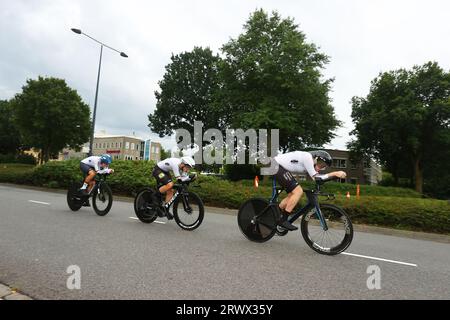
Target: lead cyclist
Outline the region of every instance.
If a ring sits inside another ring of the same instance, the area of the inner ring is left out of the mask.
[[[275,156],[274,159],[276,163],[277,172],[274,176],[276,180],[286,191],[289,195],[279,203],[280,212],[282,213],[281,218],[278,224],[282,227],[290,231],[298,230],[298,228],[290,223],[287,219],[303,195],[303,190],[292,174],[304,173],[307,172],[312,179],[319,178],[326,180],[332,177],[337,177],[343,179],[347,176],[344,171],[337,171],[326,174],[320,174],[318,173],[331,165],[333,160],[331,156],[328,152],[321,150],[307,152],[301,151],[291,152]]]

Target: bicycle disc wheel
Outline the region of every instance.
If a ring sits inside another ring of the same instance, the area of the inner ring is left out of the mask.
[[[277,222],[279,218],[279,215],[274,207],[270,206],[268,200],[257,198],[249,200],[242,204],[238,212],[238,216],[237,216],[239,228],[246,238],[252,241],[261,243],[270,240],[274,235],[276,231]]]
[[[67,194],[67,201],[69,208],[73,211],[78,211],[83,205],[83,200],[78,193],[80,188],[81,188],[82,184],[78,182],[79,183],[74,183],[70,186],[68,191]]]
[[[144,189],[137,194],[134,201],[134,207],[135,213],[139,220],[144,223],[148,224],[154,222],[157,218],[157,211],[153,203],[153,195],[154,191],[150,189]]]
[[[174,203],[173,209],[174,217],[176,222],[182,229],[191,231],[199,227],[203,221],[204,215],[204,206],[202,201],[199,196],[194,193],[189,192],[187,196],[183,195],[178,196]],[[183,196],[186,201],[188,205],[185,209],[185,203],[183,203]]]
[[[321,204],[320,209],[324,218],[325,218],[328,228],[326,231],[323,229],[315,208],[313,209],[303,216],[301,223],[301,232],[304,239],[308,245],[315,251],[321,254],[330,255],[336,255],[346,250],[351,244],[353,237],[353,226],[348,216],[341,208],[328,204]]]

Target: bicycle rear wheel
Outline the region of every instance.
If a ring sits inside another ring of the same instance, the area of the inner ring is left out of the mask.
[[[157,213],[155,201],[154,196],[154,191],[149,188],[141,191],[136,195],[134,203],[134,207],[135,213],[139,220],[144,223],[148,224],[153,222],[158,218]]]
[[[347,215],[342,209],[336,206],[328,204],[321,204],[320,207],[321,212],[327,223],[328,231],[323,229],[315,208],[303,216],[301,223],[301,232],[304,239],[308,245],[315,251],[321,254],[328,255],[336,255],[346,250],[351,244],[353,237],[353,227],[349,217]]]
[[[270,206],[268,200],[257,198],[249,200],[242,204],[238,212],[238,216],[237,216],[239,228],[246,238],[252,241],[261,243],[270,240],[275,235],[277,223],[279,219],[279,214],[273,206]]]
[[[73,211],[78,211],[82,207],[85,200],[82,196],[79,195],[79,189],[80,189],[82,185],[79,181],[78,183],[74,183],[70,186],[68,191],[67,194],[67,201],[69,208]]]

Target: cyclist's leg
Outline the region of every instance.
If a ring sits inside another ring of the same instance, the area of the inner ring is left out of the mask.
[[[303,190],[299,184],[294,190],[290,192],[286,198],[281,202],[279,206],[281,210],[290,215],[301,198],[303,194]]]
[[[153,171],[152,174],[156,180],[157,181],[158,191],[162,194],[166,193],[166,202],[170,201],[170,200],[173,196],[173,189],[172,189],[174,184],[169,174],[163,171],[158,167],[156,166]]]
[[[278,183],[285,189],[288,194],[287,198],[282,201],[279,206],[282,214],[280,221],[280,225],[287,229],[292,231],[299,229],[287,221],[288,216],[290,215],[298,202],[303,192],[302,188],[300,186],[292,174],[281,166],[280,165],[278,171],[275,177]]]
[[[159,192],[162,194],[166,193],[165,200],[166,203],[170,201],[172,198],[174,194],[173,188],[174,184],[173,182],[169,182],[169,183],[159,188]]]
[[[88,184],[88,188],[87,189],[88,193],[91,192],[91,191],[95,184],[95,178],[96,174],[95,170],[91,168],[91,169],[88,174],[84,182]]]
[[[94,169],[88,165],[81,162],[80,165],[80,170],[82,171],[84,178],[84,183],[81,189],[82,190],[86,190],[90,191],[95,183],[94,179],[96,174]]]

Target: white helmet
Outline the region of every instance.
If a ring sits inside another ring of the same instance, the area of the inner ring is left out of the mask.
[[[181,158],[182,163],[192,168],[193,167],[195,166],[195,161],[192,157],[186,156]]]

